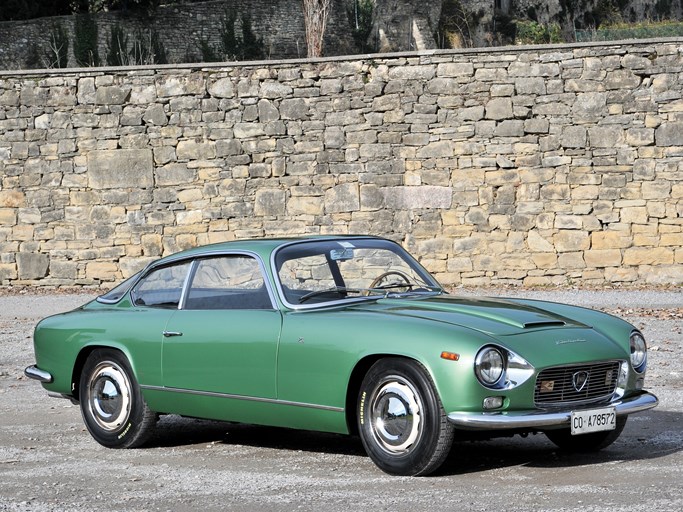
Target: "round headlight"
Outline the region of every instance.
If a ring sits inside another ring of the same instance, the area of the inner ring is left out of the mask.
[[[647,346],[644,338],[640,332],[634,331],[630,337],[630,357],[633,368],[637,371],[642,371],[646,361],[647,353]]]
[[[475,373],[482,384],[488,387],[494,386],[499,382],[503,375],[505,370],[505,361],[501,352],[497,349],[493,347],[484,347],[477,355],[475,361]]]

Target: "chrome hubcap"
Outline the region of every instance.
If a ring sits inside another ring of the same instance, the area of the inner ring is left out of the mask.
[[[395,375],[391,380],[380,385],[371,405],[371,423],[374,437],[382,448],[392,454],[404,453],[412,447],[418,438],[422,427],[422,421],[421,414],[422,406],[418,395],[410,383]]]
[[[90,380],[88,402],[90,412],[92,417],[103,430],[114,431],[120,428],[129,419],[131,402],[130,398],[131,390],[130,382],[124,371],[117,364],[110,362],[102,362],[96,368]]]

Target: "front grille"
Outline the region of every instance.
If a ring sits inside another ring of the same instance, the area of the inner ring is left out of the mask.
[[[557,367],[549,368],[539,373],[536,383],[534,399],[537,406],[548,406],[571,405],[596,402],[610,398],[616,389],[620,366],[620,361],[611,361],[598,363]]]

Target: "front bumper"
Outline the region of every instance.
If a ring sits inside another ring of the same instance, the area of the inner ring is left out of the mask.
[[[35,365],[33,365],[28,367],[24,370],[24,374],[28,377],[39,381],[43,383],[49,383],[53,382],[53,376],[48,372],[40,369]]]
[[[609,403],[587,407],[583,406],[568,410],[559,410],[480,412],[453,412],[448,414],[448,420],[457,427],[466,430],[496,430],[519,429],[537,429],[570,427],[571,412],[578,410],[588,410],[598,407],[612,406],[616,408],[616,416],[622,416],[647,410],[657,406],[659,400],[652,393],[642,392],[641,394]]]

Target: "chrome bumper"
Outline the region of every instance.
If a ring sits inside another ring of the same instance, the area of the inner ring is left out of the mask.
[[[541,429],[549,427],[569,427],[572,410],[586,410],[608,406],[616,407],[616,416],[622,416],[647,410],[655,407],[658,403],[657,397],[647,392],[639,395],[619,400],[606,405],[596,405],[592,407],[577,407],[576,409],[556,411],[508,411],[494,412],[453,412],[448,414],[448,420],[457,427],[467,430],[495,430],[536,428]]]
[[[49,383],[53,382],[53,378],[50,373],[40,369],[35,365],[33,365],[28,367],[24,370],[24,374],[28,377],[39,381],[43,383]]]

